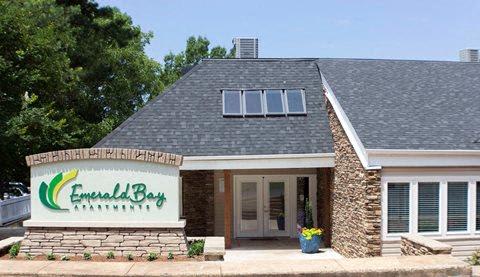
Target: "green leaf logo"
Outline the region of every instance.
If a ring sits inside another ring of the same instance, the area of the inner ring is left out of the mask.
[[[60,172],[52,179],[48,185],[44,182],[41,183],[39,189],[39,194],[40,200],[42,204],[51,209],[58,210],[69,210],[67,209],[63,209],[58,206],[57,201],[59,192],[62,187],[69,181],[75,178],[78,173],[78,169],[74,169],[64,174]]]

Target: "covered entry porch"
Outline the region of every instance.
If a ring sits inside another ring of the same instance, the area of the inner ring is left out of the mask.
[[[203,160],[197,157],[191,157],[191,163],[187,156],[181,172],[182,194],[182,208],[183,215],[187,222],[187,236],[224,236],[227,249],[234,247],[233,241],[250,240],[249,245],[262,244],[262,239],[269,241],[273,239],[290,239],[298,237],[298,229],[305,225],[305,206],[307,200],[311,202],[314,225],[325,230],[324,247],[330,247],[331,231],[331,187],[333,176],[333,154],[313,154],[308,157],[295,157],[284,158],[280,160],[274,157],[258,157],[248,160],[235,161],[230,157],[226,157],[224,161]],[[299,249],[298,243],[294,247]]]

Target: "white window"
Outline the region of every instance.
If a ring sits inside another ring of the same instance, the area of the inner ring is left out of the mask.
[[[460,232],[468,230],[468,182],[448,182],[448,187],[447,220],[447,232]]]
[[[226,115],[242,115],[242,106],[241,95],[241,91],[231,90],[224,90],[223,92],[222,90],[223,108],[223,114]]]
[[[418,185],[418,232],[439,232],[439,212],[440,184],[435,182],[419,182]]]
[[[388,183],[388,197],[387,195],[388,203],[388,209],[387,214],[388,220],[387,225],[388,233],[409,233],[410,203],[410,187],[409,183]]]
[[[452,236],[471,236],[480,237],[480,176],[472,175],[467,175],[459,177],[458,173],[440,176],[431,175],[417,176],[384,176],[382,182],[382,225],[383,239],[397,239],[404,233],[422,234],[440,238]]]
[[[292,90],[286,90],[287,113],[290,114],[304,114],[306,113],[306,109],[305,96],[304,90],[299,89],[296,89]]]
[[[265,92],[266,112],[268,114],[284,114],[284,99],[282,90],[266,90]]]
[[[262,91],[260,90],[247,90],[243,92],[244,96],[244,99],[245,115],[264,115],[263,110]]]

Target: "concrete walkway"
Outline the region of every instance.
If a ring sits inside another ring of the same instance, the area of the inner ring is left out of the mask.
[[[314,276],[321,274],[325,276],[404,276],[408,275],[423,276],[471,276],[471,267],[458,259],[445,255],[435,256],[385,257],[372,258],[352,259],[294,261],[284,260],[269,261],[221,262],[90,262],[58,261],[36,261],[0,260],[0,276],[6,276],[253,276],[274,276],[289,276],[293,275]]]
[[[289,260],[312,260],[335,259],[343,259],[343,256],[339,254],[330,248],[324,248],[320,249],[319,253],[307,254],[302,253],[300,247],[298,239],[261,240],[238,239],[232,242],[232,249],[227,249],[224,258],[225,261],[249,261],[256,260],[260,261]]]

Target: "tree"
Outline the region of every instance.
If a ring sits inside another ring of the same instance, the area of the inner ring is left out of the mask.
[[[197,37],[191,36],[187,39],[185,51],[175,54],[171,52],[164,57],[164,63],[161,75],[160,76],[162,82],[166,87],[171,85],[177,80],[186,72],[201,61],[201,59],[208,58],[234,58],[234,53],[233,48],[227,55],[227,51],[224,47],[218,46],[209,49],[210,42],[207,38],[200,36]]]
[[[165,88],[160,79],[161,65],[148,57],[143,50],[152,35],[141,31],[139,27],[133,25],[130,17],[111,7],[99,7],[96,3],[86,0],[67,1],[41,0],[19,1],[0,1],[0,96],[0,150],[2,154],[0,173],[1,180],[27,180],[28,170],[25,166],[24,157],[29,154],[67,148],[90,147],[153,97],[159,94]]]
[[[221,58],[230,57],[225,48],[219,46],[209,49],[210,41],[202,36],[188,38],[185,51],[176,54],[170,53],[164,57],[164,63],[160,64],[147,56],[144,49],[152,37],[152,33],[145,33],[137,26],[133,25],[131,18],[114,7],[100,7],[92,0],[5,0],[0,2],[0,87],[0,150],[2,154],[0,161],[0,182],[16,180],[28,182],[29,171],[25,164],[25,156],[41,152],[71,148],[91,147],[147,102],[177,80],[203,58]]]

